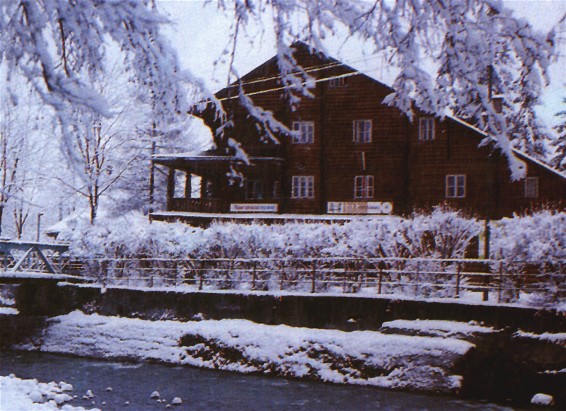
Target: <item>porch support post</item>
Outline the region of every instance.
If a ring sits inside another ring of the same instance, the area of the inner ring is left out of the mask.
[[[166,207],[168,211],[172,211],[172,200],[174,196],[175,182],[175,169],[173,168],[169,168],[168,172],[167,187],[167,203]]]
[[[191,180],[192,174],[188,172],[186,172],[185,189],[185,198],[188,199],[192,198],[192,178]]]

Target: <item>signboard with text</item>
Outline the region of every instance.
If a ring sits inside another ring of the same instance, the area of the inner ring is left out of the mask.
[[[328,202],[327,207],[327,213],[330,214],[391,214],[393,210],[393,203],[389,202]]]
[[[274,213],[278,212],[278,204],[272,203],[232,203],[230,206],[230,212],[241,213]]]

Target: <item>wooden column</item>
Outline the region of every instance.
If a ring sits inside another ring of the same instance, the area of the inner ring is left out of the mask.
[[[173,168],[169,168],[168,174],[167,185],[167,207],[166,205],[167,211],[172,211],[172,200],[174,196],[175,184],[175,169]]]

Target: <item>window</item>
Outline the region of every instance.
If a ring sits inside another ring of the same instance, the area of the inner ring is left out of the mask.
[[[524,197],[527,198],[538,198],[539,192],[538,194],[539,188],[539,181],[538,177],[527,177],[525,180],[525,186]]]
[[[373,198],[374,194],[374,177],[371,175],[365,175],[361,176],[356,176],[354,182],[354,198],[358,199],[365,198]]]
[[[292,144],[312,144],[314,141],[314,121],[302,121],[300,122],[293,122],[293,130],[294,132],[292,138]]]
[[[346,77],[334,77],[329,80],[329,87],[336,88],[341,87],[345,87],[347,84]]]
[[[357,143],[368,143],[372,141],[372,120],[355,120],[353,123],[353,141]]]
[[[464,198],[466,195],[466,175],[446,175],[446,198]]]
[[[245,183],[245,196],[246,200],[261,199],[263,199],[263,186],[262,181],[258,180],[247,180]]]
[[[424,117],[419,119],[419,141],[433,141],[435,138],[435,122],[433,117]]]
[[[292,198],[314,198],[314,176],[292,176]]]

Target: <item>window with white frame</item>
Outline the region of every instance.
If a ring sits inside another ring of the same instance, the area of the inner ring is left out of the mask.
[[[300,121],[298,122],[293,122],[293,129],[292,144],[312,144],[314,141],[314,121]]]
[[[261,180],[246,180],[245,185],[245,196],[246,200],[263,199],[263,184]]]
[[[293,176],[292,179],[292,191],[291,189],[292,198],[314,198],[314,176]]]
[[[462,198],[466,197],[466,175],[446,175],[446,198]]]
[[[372,141],[372,120],[366,119],[362,120],[354,120],[353,125],[353,141],[357,143],[368,143]]]
[[[537,177],[527,177],[525,180],[525,184],[524,197],[527,198],[538,198],[539,194],[539,178]]]
[[[374,175],[363,175],[361,176],[356,176],[354,180],[354,199],[370,198],[374,197]]]
[[[419,141],[433,141],[435,138],[435,121],[434,117],[423,117],[419,119]]]

